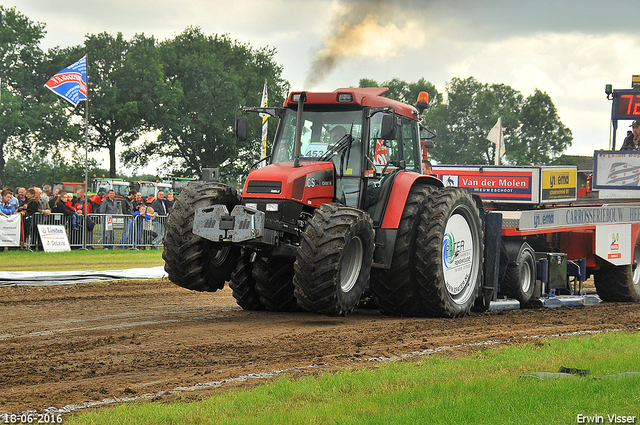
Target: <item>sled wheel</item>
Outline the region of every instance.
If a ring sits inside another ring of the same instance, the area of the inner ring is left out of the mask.
[[[532,297],[535,288],[536,276],[535,256],[533,251],[526,242],[519,252],[516,261],[509,261],[504,278],[500,284],[501,292],[510,297],[517,299],[523,305],[527,305]]]
[[[603,267],[594,272],[594,282],[598,296],[604,301],[617,302],[636,302],[640,301],[640,267],[637,266],[640,259],[640,236],[635,244],[633,256],[633,263],[630,265]]]

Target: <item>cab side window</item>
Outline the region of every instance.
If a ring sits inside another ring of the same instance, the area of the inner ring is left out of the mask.
[[[381,173],[386,166],[385,175],[399,167],[399,162],[401,154],[399,145],[401,138],[401,133],[402,129],[398,127],[396,133],[396,137],[391,140],[383,140],[379,138],[380,134],[381,124],[383,114],[378,114],[372,117],[371,123],[369,147],[369,156],[375,164],[376,173]]]
[[[418,163],[416,161],[416,147],[418,135],[418,130],[416,122],[403,117],[402,132],[402,140],[404,151],[404,159],[406,163],[406,169],[421,172],[421,168],[417,167]]]

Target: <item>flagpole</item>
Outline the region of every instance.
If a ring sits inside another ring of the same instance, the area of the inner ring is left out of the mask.
[[[259,169],[260,168],[267,165],[264,159],[267,155],[266,153],[267,141],[267,137],[268,125],[267,127],[268,114],[260,114],[262,121],[262,127],[261,148],[260,157],[261,161],[259,165]],[[267,79],[265,78],[261,103],[261,107],[266,108],[268,105],[267,82]]]
[[[57,73],[46,82],[45,86],[56,94],[72,104],[74,112],[83,94],[82,89],[83,83],[86,87],[85,104],[85,202],[83,212],[83,217],[86,223],[88,180],[88,96],[87,75],[87,53],[85,56],[73,64],[65,68]],[[86,249],[86,227],[82,231],[82,249]]]
[[[498,142],[495,149],[494,160],[495,165],[500,165],[500,154],[502,143],[502,134],[501,117],[499,117],[497,122],[498,128],[498,133],[497,142]]]
[[[89,99],[88,70],[88,56],[89,55],[85,54],[86,74],[86,78],[87,92],[85,102],[85,132],[84,130],[85,147],[85,198],[83,206],[83,216],[82,237],[82,249],[86,250],[86,237],[88,225],[87,226],[88,213],[87,215],[88,195],[88,103]]]

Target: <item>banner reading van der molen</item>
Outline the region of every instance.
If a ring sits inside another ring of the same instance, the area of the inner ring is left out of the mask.
[[[86,56],[75,63],[55,74],[45,85],[49,89],[75,106],[82,100],[87,100]]]

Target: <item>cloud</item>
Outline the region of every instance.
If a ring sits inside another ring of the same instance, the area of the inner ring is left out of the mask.
[[[628,0],[587,0],[580,2],[505,0],[478,2],[462,0],[273,0],[269,5],[253,0],[238,0],[230,4],[208,0],[136,0],[94,0],[88,8],[79,0],[57,3],[38,0],[4,0],[7,7],[15,6],[33,20],[47,23],[47,33],[43,47],[81,45],[85,34],[105,31],[112,34],[121,31],[127,39],[141,32],[161,40],[181,32],[189,25],[200,26],[206,34],[225,34],[255,47],[272,46],[278,50],[276,60],[284,67],[283,76],[297,89],[332,89],[358,84],[359,78],[371,78],[380,82],[394,78],[412,82],[423,78],[435,84],[441,92],[452,78],[475,77],[479,82],[508,84],[528,97],[536,88],[549,93],[564,123],[573,130],[575,138],[573,149],[586,146],[603,147],[608,139],[610,102],[604,98],[604,84],[611,83],[616,88],[629,88],[632,73],[640,73],[640,31],[633,3]]]
[[[306,79],[305,88],[309,89],[313,88],[335,69],[341,60],[352,60],[358,58],[373,58],[377,60],[384,61],[404,55],[406,51],[423,48],[427,43],[427,34],[420,22],[409,18],[406,9],[399,8],[392,2],[377,0],[368,0],[344,4],[334,3],[334,14],[332,22],[327,31],[329,35],[324,38],[322,47],[317,50]]]
[[[557,108],[560,119],[574,132],[574,145],[569,149],[570,153],[588,155],[596,149],[607,149],[609,136],[609,119],[611,104],[606,98],[604,92],[605,84],[611,83],[616,88],[630,88],[631,75],[640,71],[640,40],[631,34],[621,33],[590,33],[574,31],[569,33],[561,32],[546,32],[528,36],[518,34],[489,42],[469,44],[454,56],[443,58],[448,65],[449,75],[462,78],[473,76],[482,82],[508,84],[528,97],[536,88],[549,94]]]

